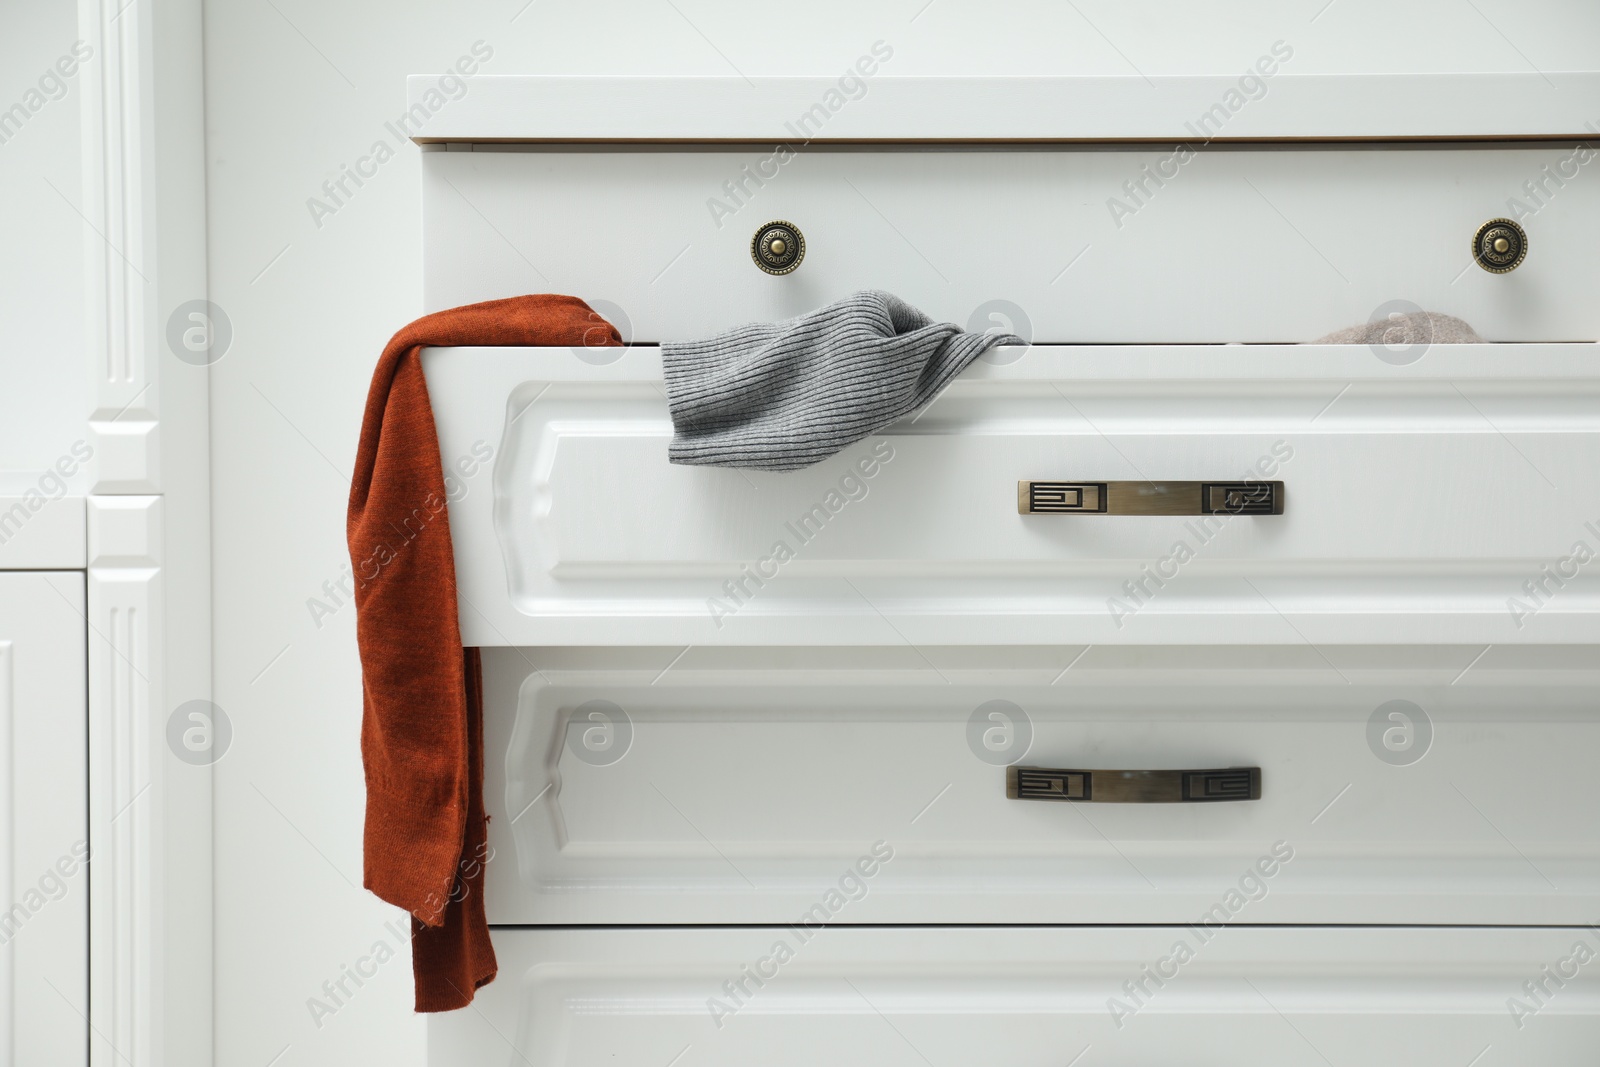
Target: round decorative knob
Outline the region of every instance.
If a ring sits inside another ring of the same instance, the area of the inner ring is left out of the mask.
[[[1504,218],[1496,218],[1484,223],[1475,234],[1472,251],[1475,262],[1486,271],[1499,274],[1508,273],[1521,265],[1527,253],[1527,235],[1518,223]]]
[[[765,224],[757,230],[752,239],[751,252],[753,260],[760,269],[772,275],[783,275],[792,272],[799,266],[805,255],[805,240],[799,229],[787,221],[775,220]]]

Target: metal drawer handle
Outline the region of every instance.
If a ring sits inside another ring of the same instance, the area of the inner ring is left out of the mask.
[[[1258,800],[1261,796],[1261,772],[1259,767],[1241,767],[1201,770],[1086,770],[1012,766],[1007,770],[1007,796],[1012,799],[1109,803],[1152,803],[1207,802]]]
[[[1280,481],[1112,481],[1108,482],[1018,481],[1018,509],[1020,514],[1092,514],[1169,516],[1218,515],[1282,515],[1284,504],[1284,483]]]

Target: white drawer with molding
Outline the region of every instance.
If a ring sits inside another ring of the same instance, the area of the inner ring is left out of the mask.
[[[972,366],[923,412],[807,470],[783,473],[677,466],[666,460],[671,429],[657,349],[433,349],[423,356],[452,492],[450,514],[466,644],[1202,643],[1563,643],[1600,638],[1600,367],[1596,345],[1437,345],[1398,365],[1365,346],[1045,346],[1000,350]]]
[[[774,923],[789,920],[837,885],[861,856],[876,857],[871,893],[832,912],[843,923],[1179,923],[1195,919],[1231,889],[1245,893],[1223,916],[1237,923],[1578,924],[1600,915],[1600,784],[1588,769],[1600,740],[1599,665],[1588,650],[1556,647],[1143,649],[902,647],[770,649],[489,649],[485,654],[487,804],[493,853],[485,896],[492,922],[524,924]]]
[[[434,1018],[429,1027],[430,1063],[506,1063],[566,1067],[611,1063],[744,1067],[748,1064],[869,1064],[905,1067],[954,1064],[1271,1064],[1290,1067],[1396,1062],[1428,1067],[1590,1066],[1600,1039],[1600,936],[1587,927],[1499,930],[1148,927],[1106,928],[813,929],[798,924],[744,929],[498,931],[500,978],[479,993],[475,1009]]]

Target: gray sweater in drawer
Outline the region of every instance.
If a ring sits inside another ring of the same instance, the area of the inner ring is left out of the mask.
[[[949,382],[986,351],[1000,344],[1025,344],[1019,336],[997,333],[972,334],[951,323],[936,323],[919,310],[883,291],[862,291],[804,315],[776,323],[751,323],[701,341],[663,343],[662,356],[674,434],[668,453],[672,463],[791,471],[814,464],[926,406]]]

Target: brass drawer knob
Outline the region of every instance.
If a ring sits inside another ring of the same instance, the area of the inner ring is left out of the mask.
[[[1473,256],[1478,265],[1488,272],[1500,274],[1508,273],[1522,264],[1527,252],[1527,235],[1518,223],[1504,218],[1496,218],[1484,223],[1478,230],[1473,241]]]
[[[784,275],[793,271],[799,266],[805,255],[805,243],[803,235],[797,227],[787,221],[775,220],[765,224],[757,230],[752,239],[751,252],[753,260],[760,269],[772,275]]]

